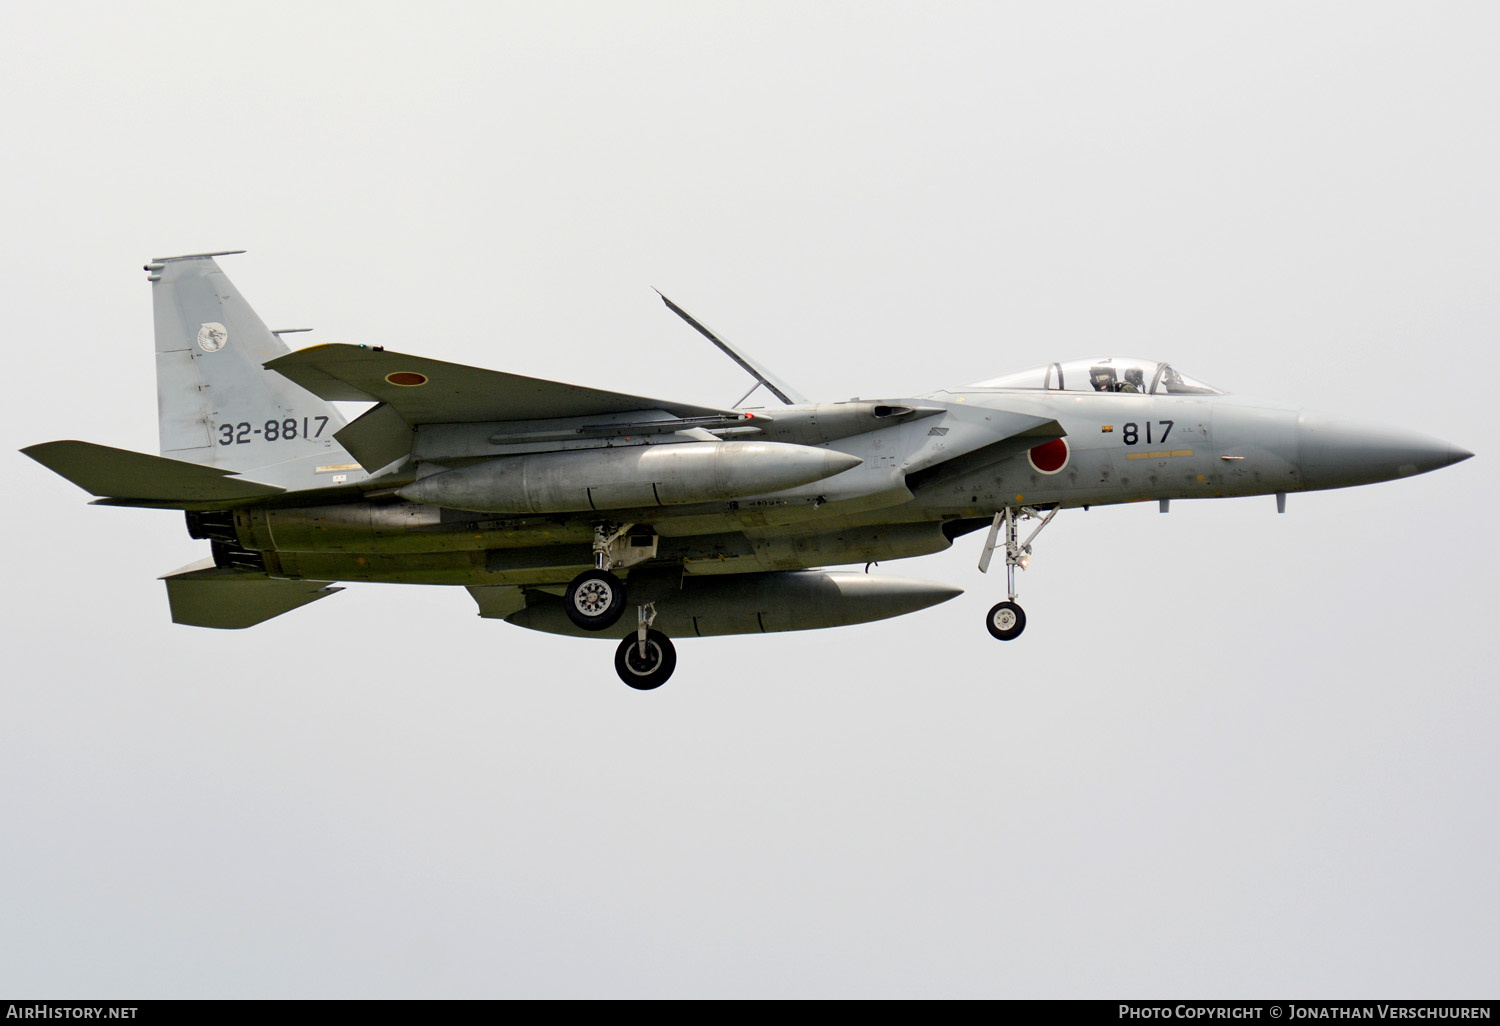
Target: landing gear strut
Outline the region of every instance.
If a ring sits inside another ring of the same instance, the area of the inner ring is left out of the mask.
[[[1018,508],[1007,507],[996,514],[979,562],[980,572],[987,572],[993,554],[998,545],[1001,529],[1005,532],[1005,556],[1007,576],[1008,600],[994,605],[986,616],[986,626],[992,636],[999,640],[1012,640],[1022,633],[1026,624],[1025,613],[1016,602],[1015,569],[1019,567],[1024,570],[1028,564],[1033,541],[1054,517],[1060,507],[1055,507],[1043,515],[1038,509],[1023,506]],[[1039,518],[1040,522],[1023,543],[1018,542],[1018,519]]]
[[[617,673],[628,686],[638,690],[651,690],[661,686],[669,679],[675,669],[676,659],[675,647],[666,635],[650,627],[655,617],[655,608],[653,603],[639,607],[638,629],[624,638],[617,649],[615,659]]]

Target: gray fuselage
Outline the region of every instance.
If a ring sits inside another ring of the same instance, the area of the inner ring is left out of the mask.
[[[1466,451],[1406,431],[1329,420],[1286,405],[1231,395],[1156,395],[975,387],[875,405],[875,409],[905,411],[888,424],[851,420],[855,403],[768,409],[755,437],[822,447],[860,459],[855,468],[809,484],[732,500],[608,510],[609,521],[639,525],[657,536],[657,560],[679,563],[689,575],[795,569],[899,558],[938,552],[1006,507],[1076,507],[1148,500],[1272,494],[1370,483],[1432,470],[1467,457]],[[387,499],[316,507],[254,507],[234,511],[234,544],[259,555],[271,575],[312,580],[481,585],[553,586],[592,564],[590,542],[601,512],[585,511],[525,515],[473,512]],[[1017,424],[1045,421],[1059,425],[1067,451],[1041,450],[1016,436]],[[681,435],[665,434],[625,444],[682,443]]]

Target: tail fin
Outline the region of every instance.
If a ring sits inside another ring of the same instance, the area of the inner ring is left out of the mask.
[[[335,407],[262,365],[290,350],[269,330],[212,259],[227,252],[154,259],[146,268],[153,291],[161,456],[248,475],[285,488],[299,489],[343,483],[367,476],[332,437],[346,422]]]

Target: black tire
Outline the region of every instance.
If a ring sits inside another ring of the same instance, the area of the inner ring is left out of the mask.
[[[646,656],[641,658],[637,632],[632,632],[623,639],[616,652],[615,665],[617,673],[623,682],[637,690],[651,690],[659,687],[669,679],[675,669],[676,659],[675,648],[669,638],[660,631],[648,629],[646,637]]]
[[[597,632],[610,628],[620,619],[625,607],[625,583],[613,573],[596,569],[582,572],[567,587],[564,598],[565,613],[574,624],[583,630]]]
[[[1026,624],[1025,612],[1015,602],[1003,601],[991,608],[986,618],[986,625],[991,635],[996,639],[1005,641],[1012,640],[1022,633]]]

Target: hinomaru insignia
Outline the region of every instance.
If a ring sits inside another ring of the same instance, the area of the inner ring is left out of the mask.
[[[197,335],[197,344],[200,349],[207,353],[217,352],[226,345],[228,337],[227,329],[223,324],[216,322],[209,322],[201,325]]]

